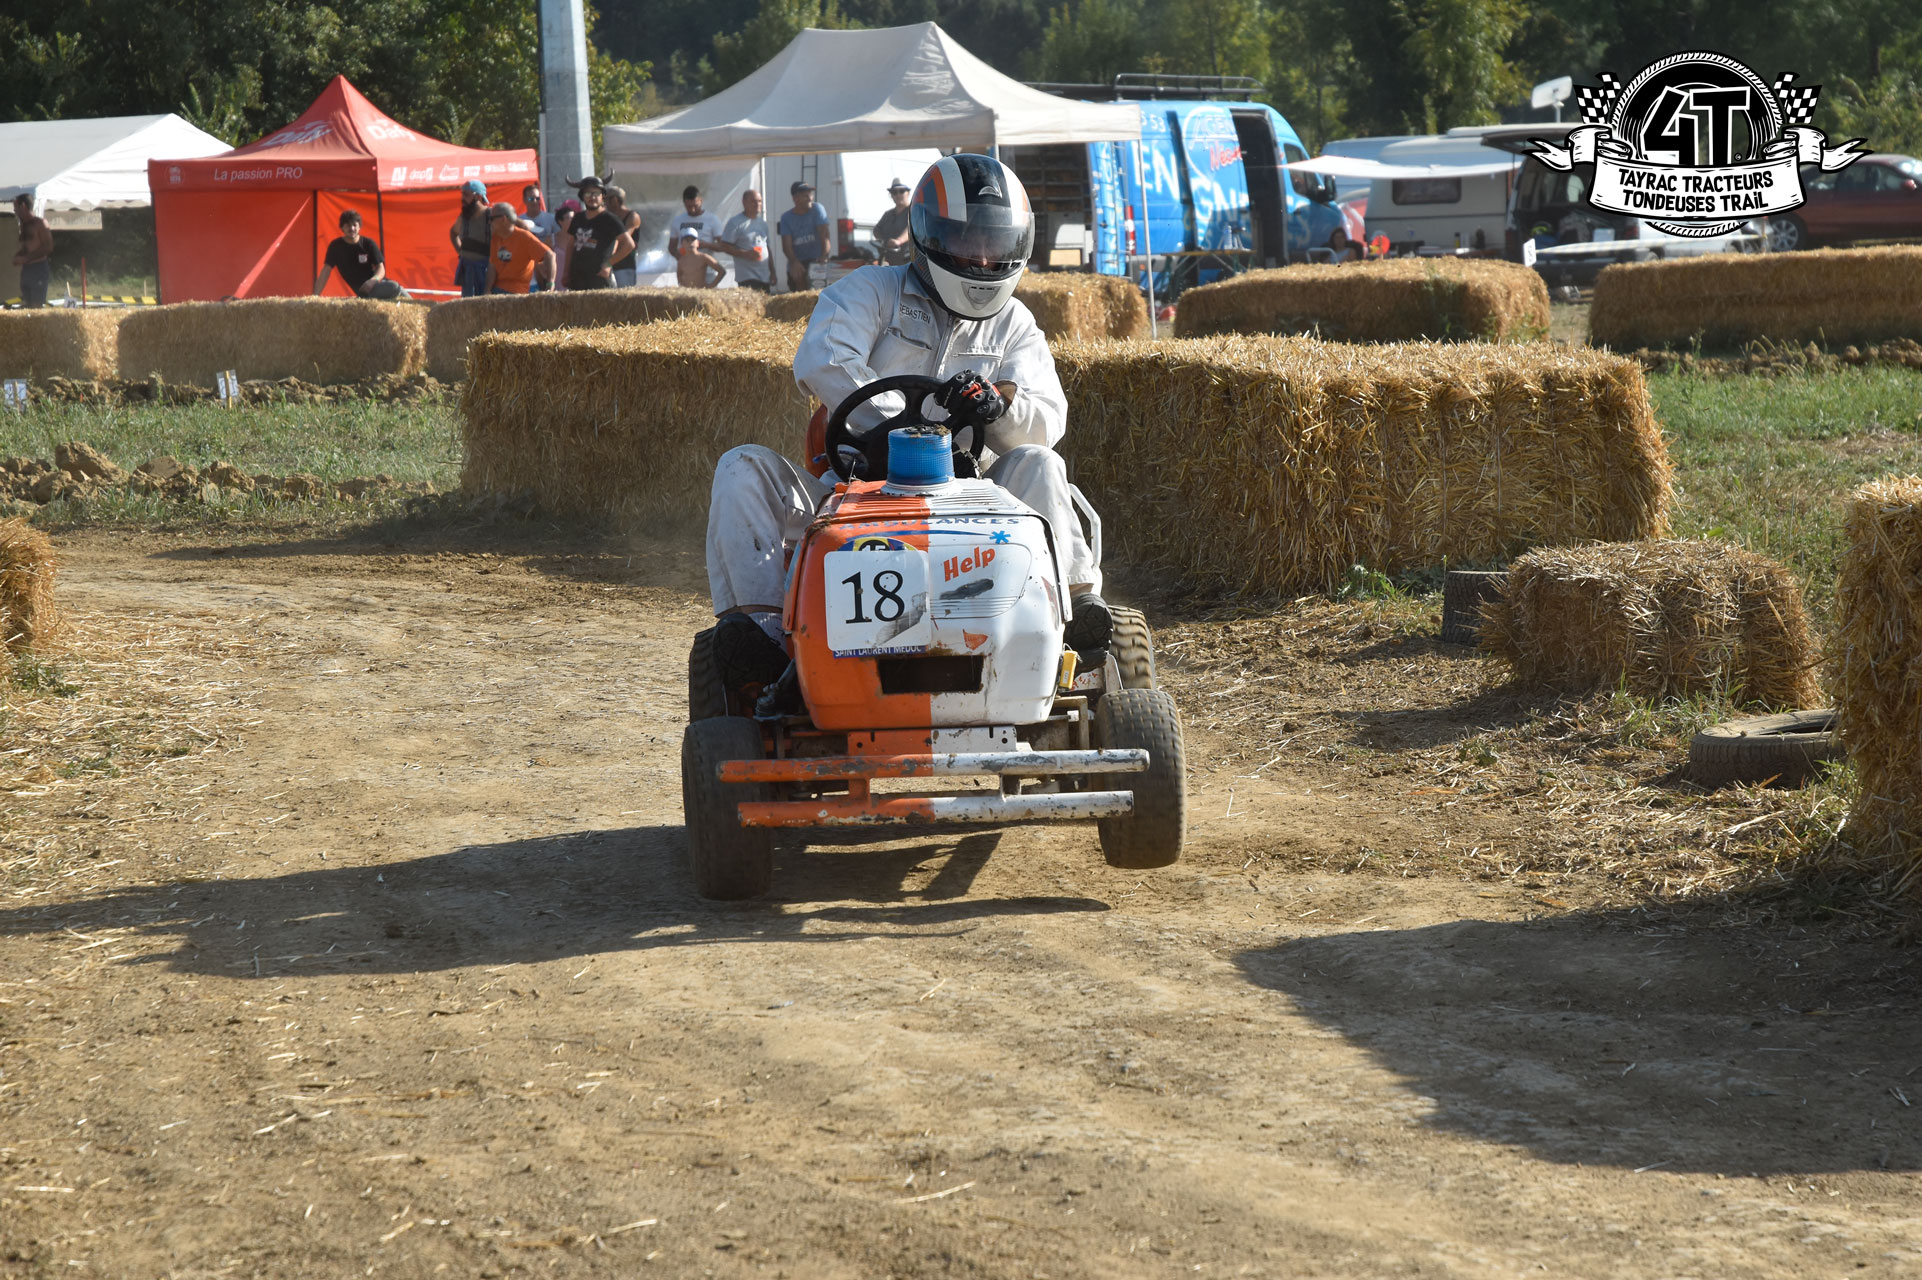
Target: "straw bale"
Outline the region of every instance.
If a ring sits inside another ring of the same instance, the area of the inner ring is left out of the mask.
[[[819,294],[819,290],[808,290],[766,295],[763,313],[768,320],[779,322],[806,322],[810,319]]]
[[[0,675],[11,669],[11,654],[39,646],[58,628],[58,614],[53,598],[56,569],[56,556],[49,538],[21,518],[0,520],[0,661],[6,664]]]
[[[1839,344],[1922,337],[1922,245],[1770,254],[1719,254],[1683,259],[1609,266],[1597,278],[1589,317],[1591,342],[1620,349],[1701,342],[1710,346],[1733,346],[1760,340]]]
[[[1440,340],[1528,341],[1546,336],[1550,316],[1547,289],[1537,272],[1516,264],[1485,259],[1399,258],[1364,263],[1306,264],[1251,272],[1182,293],[1176,315],[1176,335],[1311,333],[1332,340],[1382,342]]]
[[[1922,476],[1880,478],[1861,487],[1852,496],[1845,528],[1846,544],[1839,569],[1834,607],[1839,629],[1833,640],[1838,732],[1860,779],[1860,795],[1849,821],[1855,845],[1890,859],[1889,868],[1905,881],[1914,875],[1922,845]]]
[[[119,328],[124,312],[112,309],[64,308],[0,311],[0,377],[43,380],[57,376],[90,381],[112,377],[116,365]]]
[[[1701,541],[1650,541],[1543,548],[1521,556],[1510,568],[1503,596],[1484,605],[1483,645],[1507,661],[1520,681],[1577,691],[1619,684],[1640,695],[1664,700],[1725,691],[1741,702],[1797,710],[1813,705],[1820,695],[1813,673],[1819,655],[1807,623],[1800,586],[1784,565],[1731,544]]]
[[[1108,338],[1131,339],[1147,336],[1150,328],[1145,299],[1139,287],[1130,279],[1084,272],[1029,272],[1025,274],[1014,295],[1031,310],[1039,327],[1051,341],[1075,341]]]
[[[624,288],[586,291],[545,292],[523,295],[495,295],[449,302],[434,307],[427,318],[426,355],[428,373],[439,381],[454,382],[465,376],[468,344],[479,333],[593,328],[598,326],[647,323],[690,314],[752,319],[761,317],[762,296],[751,290],[709,290],[674,288]]]
[[[1060,344],[1054,354],[1070,401],[1069,430],[1060,446],[1078,484],[1108,516],[1104,540],[1116,553],[1210,587],[1276,593],[1333,589],[1356,563],[1385,571],[1502,559],[1538,544],[1658,536],[1665,531],[1671,470],[1640,368],[1625,358],[1557,345],[1413,344],[1398,346],[1331,344],[1305,339],[1231,336],[1169,342]]]
[[[704,511],[712,469],[723,452],[739,444],[760,443],[797,456],[812,405],[791,374],[803,326],[689,316],[650,324],[543,332],[502,332],[479,335],[469,348],[470,375],[463,394],[464,489],[497,492],[531,491],[544,508],[560,514],[613,518],[683,516]]]
[[[119,367],[122,377],[139,379],[157,375],[162,381],[212,387],[219,371],[233,370],[243,379],[299,378],[320,383],[357,382],[382,375],[411,376],[423,369],[425,308],[417,305],[350,299],[308,298],[262,298],[213,303],[180,303],[130,313],[120,328]]]

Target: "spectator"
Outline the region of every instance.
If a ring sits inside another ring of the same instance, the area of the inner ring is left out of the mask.
[[[787,266],[787,285],[792,292],[810,289],[809,265],[826,259],[829,245],[828,216],[815,202],[815,187],[802,179],[791,184],[792,208],[781,215],[778,226]]]
[[[490,237],[487,214],[487,190],[479,180],[469,180],[461,187],[462,205],[460,214],[450,230],[450,240],[458,253],[456,283],[463,297],[485,295],[487,288]]]
[[[47,222],[33,213],[33,198],[25,193],[14,198],[13,207],[19,229],[19,248],[12,260],[19,269],[19,290],[23,305],[28,308],[41,308],[46,306],[51,277],[50,257],[53,249],[53,237]]]
[[[611,262],[631,251],[634,243],[617,218],[605,209],[603,183],[591,175],[577,185],[584,209],[572,219],[572,244],[567,285],[570,290],[603,289],[610,287],[612,274]]]
[[[1367,253],[1360,244],[1350,239],[1344,228],[1337,228],[1330,234],[1328,246],[1333,255],[1332,260],[1337,264],[1350,261],[1364,261]]]
[[[511,206],[505,203],[496,203],[489,211],[490,230],[489,294],[527,294],[534,279],[552,282],[555,254],[532,232],[521,226]]]
[[[532,223],[532,233],[550,248],[554,248],[558,229],[555,214],[546,210],[543,192],[537,185],[529,184],[523,189],[525,220]]]
[[[717,258],[702,249],[699,228],[689,225],[681,232],[677,257],[677,282],[681,287],[698,288],[714,288],[726,274],[726,269]]]
[[[703,244],[715,245],[725,236],[721,218],[705,209],[701,193],[697,187],[690,185],[684,189],[682,198],[684,213],[675,217],[669,225],[669,253],[678,254],[681,246],[682,232],[690,225],[698,230]]]
[[[882,262],[888,265],[903,265],[912,261],[913,251],[910,236],[909,198],[912,190],[897,177],[887,190],[895,203],[874,224],[872,236]]]
[[[714,248],[733,257],[734,273],[739,286],[765,293],[771,288],[771,274],[767,248],[769,229],[762,215],[762,198],[758,191],[750,188],[742,194],[743,211],[729,218]]]
[[[618,220],[630,240],[630,247],[611,264],[614,284],[619,287],[633,287],[636,282],[636,254],[634,246],[637,242],[642,221],[640,215],[626,206],[624,189],[614,184],[603,188],[608,212]]]
[[[555,211],[556,229],[556,267],[554,287],[557,291],[565,291],[572,253],[572,221],[583,211],[580,202],[572,197],[562,201]]]
[[[352,209],[343,212],[337,221],[342,234],[330,243],[325,254],[322,269],[315,281],[313,291],[316,296],[322,294],[333,272],[338,271],[344,285],[358,297],[385,300],[407,299],[409,295],[399,284],[385,277],[383,252],[374,241],[362,235],[362,216]]]

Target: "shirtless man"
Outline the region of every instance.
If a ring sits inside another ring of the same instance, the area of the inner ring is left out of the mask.
[[[33,214],[33,199],[23,193],[15,198],[13,208],[19,227],[19,248],[11,261],[20,269],[20,296],[26,308],[46,307],[51,275],[50,259],[53,247],[53,237],[47,222]]]

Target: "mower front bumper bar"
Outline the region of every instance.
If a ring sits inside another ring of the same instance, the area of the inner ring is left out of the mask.
[[[1129,815],[1135,810],[1132,791],[1089,791],[1054,794],[872,795],[868,783],[875,778],[978,776],[1027,777],[1141,772],[1149,768],[1148,752],[1138,749],[1093,751],[1044,751],[875,756],[849,756],[727,761],[718,766],[717,777],[724,783],[810,783],[847,781],[849,794],[791,801],[748,802],[738,805],[742,826],[785,828],[940,823],[1074,821]]]

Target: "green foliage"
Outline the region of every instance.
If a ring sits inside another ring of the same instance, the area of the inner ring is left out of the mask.
[[[713,59],[703,85],[709,95],[732,85],[777,56],[804,28],[843,29],[863,25],[843,16],[834,0],[763,0],[755,17],[737,32],[713,37]]]
[[[1520,25],[1523,11],[1517,0],[1397,0],[1410,30],[1404,46],[1407,65],[1417,78],[1403,90],[1421,97],[1424,132],[1435,132],[1458,125],[1497,123],[1499,107],[1517,97],[1527,87],[1506,59],[1505,50]]]
[[[1061,5],[1051,11],[1041,46],[1029,57],[1029,72],[1034,79],[1063,83],[1110,84],[1116,75],[1142,68],[1150,46],[1139,0],[1082,0],[1078,6]]]
[[[1913,74],[1892,71],[1873,80],[1865,87],[1845,78],[1829,105],[1837,138],[1865,138],[1873,150],[1922,155],[1922,85]]]
[[[1165,60],[1169,69],[1191,74],[1265,77],[1269,70],[1267,16],[1260,0],[1165,0],[1157,23],[1154,56]]]

